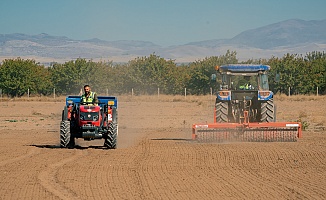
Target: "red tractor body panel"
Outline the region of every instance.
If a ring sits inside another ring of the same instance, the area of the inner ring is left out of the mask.
[[[88,126],[92,125],[93,126],[100,127],[101,124],[100,123],[102,120],[102,116],[100,112],[100,106],[80,106],[79,111],[79,116],[76,116],[78,123],[79,126],[81,127],[86,125]]]

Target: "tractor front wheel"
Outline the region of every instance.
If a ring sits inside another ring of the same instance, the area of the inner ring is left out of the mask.
[[[68,108],[65,106],[62,112],[62,121],[63,121],[67,120],[68,116]]]
[[[104,145],[106,147],[109,149],[116,149],[117,147],[117,141],[118,129],[118,125],[116,123],[110,122],[108,128],[108,132],[105,138]]]
[[[70,121],[66,120],[62,121],[61,120],[60,127],[60,146],[61,148],[72,147],[75,145],[74,139],[71,135],[70,128]]]

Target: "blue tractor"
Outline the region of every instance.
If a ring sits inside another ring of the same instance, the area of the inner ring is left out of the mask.
[[[273,100],[273,92],[269,90],[268,75],[268,71],[270,70],[270,66],[266,65],[229,64],[229,65],[216,66],[217,73],[212,75],[212,78],[217,81],[218,88],[215,107],[214,120],[215,123],[246,123],[244,120],[248,119],[248,122],[276,122],[276,109]]]
[[[202,142],[223,142],[227,141],[266,142],[286,142],[295,141],[302,136],[302,126],[300,122],[276,122],[276,108],[273,102],[273,92],[269,90],[268,77],[268,72],[271,66],[265,65],[254,65],[232,64],[216,67],[217,73],[212,75],[212,79],[217,81],[218,88],[215,106],[214,119],[214,123],[197,123],[192,125],[192,139]]]

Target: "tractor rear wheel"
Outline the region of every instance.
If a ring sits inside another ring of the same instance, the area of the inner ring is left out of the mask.
[[[75,144],[74,139],[71,135],[70,128],[70,121],[66,120],[62,121],[61,120],[60,127],[60,147],[64,148],[74,146]]]
[[[228,102],[217,102],[215,106],[216,116],[216,122],[219,123],[227,123],[228,121]]]
[[[68,108],[65,106],[62,112],[62,121],[67,120],[68,116]]]
[[[273,99],[271,99],[265,102],[261,103],[261,122],[275,122],[276,118],[276,108],[273,102]]]
[[[118,131],[118,127],[117,123],[111,122],[108,127],[108,132],[105,138],[104,145],[106,147],[109,149],[116,149],[117,147],[117,139]]]

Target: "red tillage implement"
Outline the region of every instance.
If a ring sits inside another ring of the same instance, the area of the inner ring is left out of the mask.
[[[301,123],[297,122],[254,122],[250,123],[247,121],[241,124],[237,123],[220,123],[194,124],[192,127],[192,139],[201,142],[266,142],[294,142],[302,136],[302,128]]]

